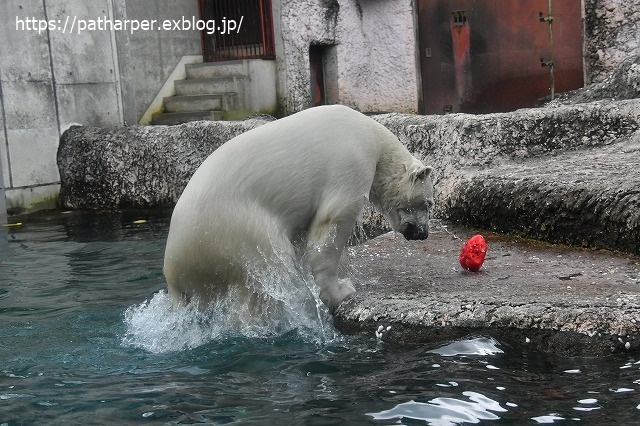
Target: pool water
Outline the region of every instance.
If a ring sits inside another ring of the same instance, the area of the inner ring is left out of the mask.
[[[372,335],[343,336],[332,327],[330,317],[322,312],[300,320],[300,324],[274,322],[273,328],[231,328],[214,312],[198,312],[187,309],[172,310],[161,271],[170,212],[125,212],[106,215],[79,213],[39,215],[20,218],[22,226],[0,227],[0,425],[63,424],[182,424],[205,423],[342,425],[347,424],[569,424],[632,424],[640,422],[640,360],[620,355],[602,359],[564,358],[539,353],[518,344],[496,341],[485,336],[470,336],[459,341],[416,347],[398,347]]]

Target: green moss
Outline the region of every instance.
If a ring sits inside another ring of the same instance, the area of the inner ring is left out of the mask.
[[[46,210],[55,209],[58,204],[58,193],[54,193],[56,194],[51,194],[35,200],[32,202],[28,209],[32,211],[41,210]]]
[[[40,196],[26,197],[22,198],[22,202],[15,202],[7,206],[7,214],[12,215],[27,214],[43,210],[50,210],[58,208],[58,192]]]

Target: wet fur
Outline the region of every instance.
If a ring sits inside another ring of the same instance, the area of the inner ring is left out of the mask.
[[[194,174],[174,209],[165,253],[164,270],[170,293],[177,304],[186,303],[195,297],[202,306],[225,296],[230,286],[245,291],[248,298],[257,290],[248,282],[247,261],[258,269],[280,261],[283,255],[299,261],[301,257],[308,263],[324,304],[333,309],[355,290],[349,281],[338,280],[338,263],[367,197],[389,220],[393,228],[409,239],[427,239],[429,212],[433,199],[430,169],[412,155],[389,130],[374,120],[344,106],[324,106],[310,109],[252,130],[229,141],[208,157]]]

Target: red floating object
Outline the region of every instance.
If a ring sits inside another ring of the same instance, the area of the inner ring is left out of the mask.
[[[461,250],[459,258],[460,265],[467,270],[475,272],[481,268],[485,258],[487,250],[487,245],[483,236],[478,234],[470,238],[464,245]]]

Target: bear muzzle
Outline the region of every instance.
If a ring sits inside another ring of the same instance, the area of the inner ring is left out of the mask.
[[[400,231],[406,240],[423,240],[428,238],[429,233],[428,226],[423,227],[411,222],[405,222],[401,228]]]

